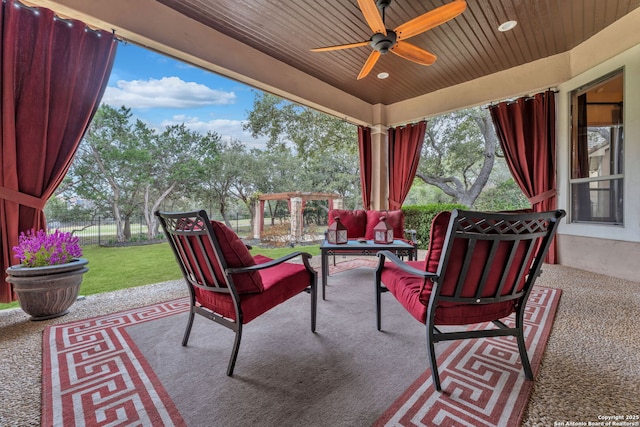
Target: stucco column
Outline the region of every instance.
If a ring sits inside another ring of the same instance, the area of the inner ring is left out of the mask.
[[[379,124],[371,127],[372,149],[372,169],[371,208],[377,210],[388,209],[388,135],[386,126]]]

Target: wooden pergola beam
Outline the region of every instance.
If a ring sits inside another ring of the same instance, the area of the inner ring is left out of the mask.
[[[328,193],[306,192],[285,192],[283,193],[272,193],[260,195],[257,199],[262,201],[273,200],[288,200],[292,198],[300,198],[305,201],[310,200],[321,200],[338,199],[342,197],[335,193]]]

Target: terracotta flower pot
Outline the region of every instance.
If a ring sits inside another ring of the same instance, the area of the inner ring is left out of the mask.
[[[32,316],[30,320],[44,320],[62,316],[68,313],[68,309],[77,299],[83,276],[88,270],[86,266],[88,259],[79,258],[65,264],[39,267],[26,267],[20,264],[9,267],[6,271],[9,276],[5,279],[13,284],[13,288],[18,297],[19,303],[23,311]]]

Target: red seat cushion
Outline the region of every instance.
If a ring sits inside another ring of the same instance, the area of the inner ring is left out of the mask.
[[[427,292],[423,290],[424,285],[428,288],[428,292],[430,293],[432,282],[423,278],[404,272],[395,263],[387,262],[382,272],[381,279],[385,286],[394,296],[403,307],[418,321],[425,323],[426,319],[427,306],[420,301],[420,296]],[[406,263],[418,269],[424,270],[424,261],[409,261]]]
[[[340,218],[340,222],[347,228],[347,237],[353,239],[363,238],[365,235],[365,231],[367,223],[367,216],[364,210],[349,210],[333,209],[329,211],[328,218],[328,225],[334,224],[336,216]]]
[[[370,240],[374,238],[374,228],[380,221],[382,216],[386,217],[387,224],[394,229],[394,239],[404,239],[404,216],[401,210],[382,211],[374,210],[368,210],[366,213],[366,228],[364,236],[366,239]]]
[[[515,311],[515,302],[512,300],[499,303],[491,304],[474,305],[458,304],[445,305],[445,303],[441,303],[436,310],[435,325],[465,325],[492,321],[506,317]]]
[[[211,221],[212,227],[221,249],[224,258],[229,268],[249,267],[255,265],[256,262],[244,243],[232,230],[222,223],[215,221]],[[247,293],[262,292],[264,288],[261,276],[258,272],[252,272],[250,273],[236,274],[231,276],[238,292],[239,293]],[[221,283],[226,283],[223,279],[222,273],[214,261],[214,270],[216,270],[216,275]],[[214,260],[212,247],[207,249],[210,251],[210,259]]]
[[[302,264],[285,263],[259,271],[264,289],[261,293],[249,293],[240,295],[240,304],[243,315],[243,323],[247,323],[279,304],[303,291],[310,285],[311,275]],[[207,291],[199,288],[195,288],[197,301],[203,306],[225,317],[236,320],[234,305],[230,295]],[[258,254],[254,259],[259,265],[272,260]]]

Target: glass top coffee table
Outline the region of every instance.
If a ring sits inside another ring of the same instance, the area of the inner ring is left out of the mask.
[[[321,252],[322,286],[322,298],[325,299],[325,291],[328,275],[328,263],[329,256],[341,255],[342,256],[375,256],[379,251],[388,250],[393,252],[400,257],[406,257],[410,260],[416,259],[416,248],[411,244],[402,240],[395,240],[391,243],[386,244],[380,243],[376,243],[372,240],[350,240],[345,244],[331,244],[325,239],[320,246]]]

